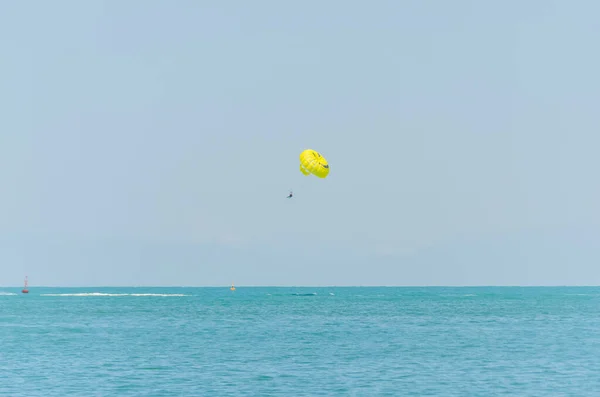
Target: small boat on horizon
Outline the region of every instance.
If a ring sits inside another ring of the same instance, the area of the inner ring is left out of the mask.
[[[233,291],[237,288],[235,288],[233,282],[230,288],[231,291]]]
[[[24,293],[24,294],[29,292],[28,287],[27,289],[28,284],[27,275],[25,278],[24,287],[21,292]]]

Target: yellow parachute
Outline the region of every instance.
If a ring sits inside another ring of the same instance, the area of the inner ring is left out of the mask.
[[[300,155],[300,171],[305,175],[312,174],[320,178],[326,178],[329,172],[329,166],[327,160],[319,153],[311,149],[308,149],[303,151]]]

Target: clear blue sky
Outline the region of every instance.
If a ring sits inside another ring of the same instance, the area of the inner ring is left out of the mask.
[[[600,284],[599,81],[600,1],[439,1],[183,1],[119,0],[23,1],[0,4],[0,186],[0,285],[20,285],[26,273],[34,285],[84,286],[105,285],[268,285],[507,285]],[[317,149],[331,162],[331,174],[326,180],[301,175],[297,157],[304,148]],[[293,200],[284,199],[291,187],[295,193]]]

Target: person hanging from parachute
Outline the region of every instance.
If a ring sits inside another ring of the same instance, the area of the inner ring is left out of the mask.
[[[329,165],[326,159],[318,152],[314,150],[310,149],[306,149],[301,153],[299,157],[300,163],[300,172],[306,176],[311,175],[311,174],[319,178],[325,178],[328,176],[330,169]],[[293,193],[290,189],[290,193],[287,197],[288,199],[293,197]]]

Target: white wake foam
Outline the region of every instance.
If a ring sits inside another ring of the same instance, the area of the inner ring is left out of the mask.
[[[170,294],[148,293],[108,293],[92,292],[87,293],[70,293],[44,294],[40,294],[40,296],[68,297],[123,297],[127,296],[140,297],[179,297],[190,296],[183,294]]]

